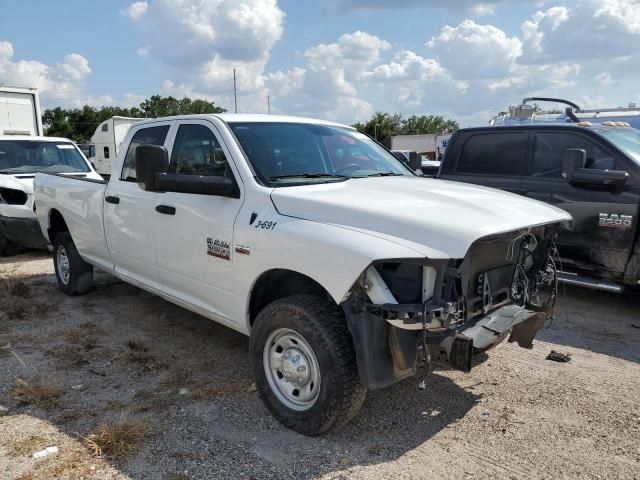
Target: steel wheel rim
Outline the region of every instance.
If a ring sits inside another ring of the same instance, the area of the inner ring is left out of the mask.
[[[285,328],[275,330],[269,335],[263,350],[263,365],[269,386],[280,402],[289,408],[296,411],[306,411],[314,405],[319,395],[321,378],[318,361],[312,349],[306,340],[296,331]]]
[[[70,265],[66,250],[61,244],[56,251],[56,261],[58,268],[59,277],[63,284],[67,285],[69,281],[70,275]]]

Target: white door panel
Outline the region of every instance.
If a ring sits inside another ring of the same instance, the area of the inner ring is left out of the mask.
[[[203,195],[172,192],[157,193],[156,204],[161,209],[169,206],[170,213],[154,212],[155,224],[155,236],[158,271],[163,290],[166,294],[208,311],[222,320],[235,319],[238,300],[234,292],[232,239],[234,222],[242,204],[242,198],[232,198],[213,195]],[[239,178],[233,163],[225,160],[230,158],[229,152],[212,123],[205,121],[185,121],[179,123],[169,142],[172,146],[171,154],[170,173],[181,175],[232,175]]]
[[[122,275],[143,283],[148,282],[154,288],[160,288],[156,264],[154,244],[154,210],[156,203],[154,192],[146,192],[136,183],[116,181],[109,182],[105,195],[104,218],[107,244],[115,265],[115,270]],[[108,197],[118,198],[119,204],[113,204],[106,201]]]
[[[125,158],[118,163],[119,171],[114,171],[105,193],[104,214],[104,222],[107,244],[115,265],[115,270],[121,275],[160,291],[161,286],[156,263],[154,214],[157,193],[144,191],[135,180],[135,150],[138,145],[151,144],[164,145],[169,135],[170,123],[159,124],[147,125],[132,131],[131,141],[127,146],[127,151],[122,153]]]
[[[156,204],[175,207],[175,214],[171,215],[155,212],[156,244],[158,270],[163,289],[167,294],[184,300],[196,306],[210,311],[219,317],[229,319],[231,312],[230,308],[237,301],[232,291],[233,279],[232,256],[231,247],[234,223],[241,200],[231,198],[170,192],[157,194]]]

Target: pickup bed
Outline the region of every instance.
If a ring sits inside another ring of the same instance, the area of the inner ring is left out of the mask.
[[[527,347],[552,310],[557,278],[548,247],[557,230],[572,220],[564,211],[532,200],[491,189],[417,177],[379,144],[346,125],[291,117],[223,114],[146,120],[133,125],[123,143],[108,183],[39,174],[35,182],[37,212],[42,230],[54,245],[53,256],[59,287],[71,296],[92,290],[92,272],[95,267],[250,336],[250,358],[259,391],[267,406],[282,423],[304,434],[317,435],[347,421],[358,411],[367,390],[384,387],[415,374],[419,360],[442,362],[468,372],[472,354],[492,347],[511,333],[511,339]]]
[[[477,184],[505,190],[533,199],[544,201],[567,211],[574,219],[573,230],[560,232],[557,242],[563,272],[561,276],[566,283],[617,292],[628,286],[637,285],[640,281],[640,246],[638,226],[638,216],[640,205],[640,131],[618,122],[606,122],[600,124],[582,123],[534,124],[464,129],[455,133],[451,140],[439,173],[439,178]]]

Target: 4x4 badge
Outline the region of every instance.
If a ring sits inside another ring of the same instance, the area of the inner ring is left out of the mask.
[[[598,226],[603,227],[626,228],[631,228],[632,224],[633,216],[631,215],[621,215],[615,214],[599,213],[599,221]]]

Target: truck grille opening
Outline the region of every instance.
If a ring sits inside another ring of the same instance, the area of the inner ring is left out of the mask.
[[[467,290],[467,301],[468,321],[481,316],[511,301],[510,292],[517,261],[517,255],[512,256],[516,258],[509,258],[508,252],[511,248],[517,253],[520,248],[520,242],[510,246],[518,232],[510,232],[510,233],[483,239],[475,243],[470,250],[470,260]]]
[[[13,205],[22,205],[26,204],[28,198],[26,193],[20,190],[11,189],[7,188],[0,188],[0,203],[3,203]]]

